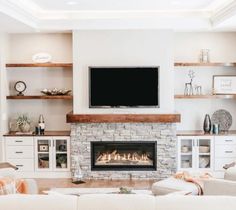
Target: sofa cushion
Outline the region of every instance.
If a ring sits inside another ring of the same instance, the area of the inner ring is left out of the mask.
[[[155,200],[153,196],[149,195],[141,194],[143,195],[137,194],[96,194],[98,195],[92,194],[94,195],[83,195],[78,198],[78,210],[154,210],[155,208]]]
[[[8,195],[0,196],[0,209],[3,210],[77,210],[77,202],[78,198],[77,196],[59,195],[26,195],[14,194],[12,195]]]
[[[16,192],[16,184],[14,179],[10,177],[0,177],[0,195],[4,195],[17,193]]]
[[[193,183],[184,181],[184,180],[173,178],[175,177],[171,177],[157,182],[152,185],[152,191],[154,195],[164,195],[178,191],[185,191],[186,193],[189,192],[189,193],[194,195],[198,195],[198,187]]]
[[[156,201],[156,206],[155,210],[207,210],[232,210],[236,209],[236,197],[224,196],[170,196],[172,197],[164,196],[157,196],[155,197]]]

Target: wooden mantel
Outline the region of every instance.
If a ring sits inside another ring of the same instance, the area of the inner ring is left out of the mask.
[[[67,114],[67,123],[178,123],[182,120],[180,114],[73,114],[72,112]]]

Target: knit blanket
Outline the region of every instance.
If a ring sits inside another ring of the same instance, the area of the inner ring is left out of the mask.
[[[0,195],[13,194],[17,193],[24,194],[28,194],[29,190],[27,183],[22,179],[14,179],[10,177],[4,177],[0,178]]]
[[[187,182],[191,182],[191,183],[195,184],[198,190],[198,195],[203,195],[203,184],[205,179],[208,179],[212,177],[209,173],[205,173],[200,175],[194,176],[189,173],[189,172],[183,171],[185,172],[177,172],[174,176],[174,178],[183,180]]]

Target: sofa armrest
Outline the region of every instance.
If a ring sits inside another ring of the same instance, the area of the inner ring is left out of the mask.
[[[220,179],[209,179],[204,181],[204,189],[203,191],[204,195],[223,195],[236,196],[236,181],[232,181]]]
[[[234,181],[236,181],[236,167],[230,167],[232,168],[228,168],[225,172],[224,179]]]

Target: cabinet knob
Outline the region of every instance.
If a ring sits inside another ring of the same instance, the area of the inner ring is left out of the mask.
[[[233,151],[225,151],[225,153],[233,153]]]
[[[14,142],[18,143],[22,143],[24,141],[17,140]]]
[[[22,154],[24,152],[18,151],[14,152],[17,154]]]

